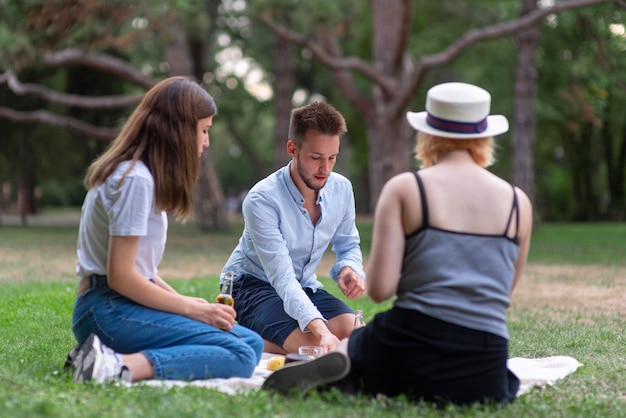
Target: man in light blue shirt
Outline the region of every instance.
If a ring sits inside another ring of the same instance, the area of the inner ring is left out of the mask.
[[[354,326],[354,311],[342,301],[324,290],[315,273],[325,251],[331,244],[337,260],[329,273],[348,300],[358,298],[364,293],[365,286],[359,235],[355,223],[355,202],[351,182],[342,175],[332,172],[339,150],[340,138],[347,130],[343,116],[328,103],[315,102],[293,110],[291,115],[287,151],[291,158],[289,164],[257,183],[246,196],[242,208],[245,223],[242,237],[223,269],[222,275],[231,270],[236,277],[233,292],[238,322],[262,335],[265,341],[265,351],[275,353],[298,352],[298,347],[305,345],[320,345],[327,351],[332,351],[342,338],[347,338]]]

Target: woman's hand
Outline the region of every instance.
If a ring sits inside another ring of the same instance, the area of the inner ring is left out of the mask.
[[[236,317],[236,313],[233,307],[227,305],[215,303],[209,303],[204,299],[196,297],[184,296],[183,297],[188,304],[188,313],[186,316],[190,318],[213,326],[228,332],[232,329]]]
[[[140,237],[134,236],[111,236],[109,242],[109,254],[107,268],[109,286],[114,290],[140,304],[151,308],[184,316],[227,331],[231,330],[236,317],[236,312],[231,306],[211,303],[201,298],[181,295],[163,281],[158,275],[155,279],[155,283],[148,281],[135,270],[135,260]]]

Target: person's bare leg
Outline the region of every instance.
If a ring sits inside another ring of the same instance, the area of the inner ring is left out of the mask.
[[[304,333],[297,327],[286,339],[284,343],[283,348],[289,353],[298,353],[299,346],[313,346],[321,344],[317,337],[310,332]]]
[[[320,341],[311,332],[305,333],[298,328],[296,328],[285,340],[283,347],[288,353],[297,353],[300,346],[309,345],[319,345]],[[340,340],[348,337],[354,328],[354,323],[355,315],[350,313],[339,315],[329,320],[326,325],[331,332]]]
[[[268,340],[264,339],[264,352],[276,354],[287,354],[287,351],[282,347]]]
[[[327,326],[332,333],[340,340],[348,337],[354,329],[355,315],[350,313],[339,315],[331,319],[327,322]]]
[[[135,382],[141,380],[150,379],[154,377],[154,370],[152,365],[148,359],[141,353],[135,353],[133,354],[122,354],[121,356],[123,361],[125,365],[132,373],[132,381]]]

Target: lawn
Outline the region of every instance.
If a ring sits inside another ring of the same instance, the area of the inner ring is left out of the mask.
[[[572,375],[553,386],[524,395],[509,407],[448,408],[439,411],[428,405],[412,404],[400,399],[376,399],[340,395],[336,392],[299,399],[283,399],[260,391],[233,397],[210,390],[192,387],[167,389],[138,385],[128,388],[113,385],[73,384],[70,375],[61,369],[64,357],[75,341],[69,327],[74,294],[74,277],[76,226],[69,223],[58,223],[54,226],[33,222],[27,227],[0,225],[0,417],[196,417],[201,416],[230,417],[458,417],[622,417],[626,408],[626,338],[626,260],[624,256],[626,224],[552,224],[540,226],[535,232],[527,269],[514,295],[510,312],[511,356],[538,357],[565,355],[574,357],[585,365]],[[193,225],[172,224],[161,274],[182,293],[213,299],[217,290],[217,274],[237,240],[242,224],[235,220],[229,233],[203,234]],[[376,305],[366,298],[349,302],[356,309],[364,309],[366,321],[390,304]],[[365,219],[359,222],[367,254],[371,224]],[[325,275],[330,263],[327,259],[317,273]],[[329,291],[336,292],[336,285],[324,278]]]

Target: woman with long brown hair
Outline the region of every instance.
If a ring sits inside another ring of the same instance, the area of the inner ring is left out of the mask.
[[[183,77],[172,77],[162,81],[149,90],[106,152],[91,164],[84,182],[88,192],[82,208],[77,250],[78,260],[76,272],[79,281],[72,321],[73,331],[79,344],[68,356],[69,363],[75,367],[74,381],[94,380],[101,383],[117,379],[133,381],[149,378],[187,380],[237,376],[250,377],[260,359],[264,342],[257,334],[234,323],[236,314],[231,306],[207,302],[201,298],[181,295],[158,275],[157,268],[162,258],[167,236],[168,214],[183,222],[193,215],[193,190],[199,174],[202,151],[209,146],[209,130],[217,110],[214,100],[196,81]]]

